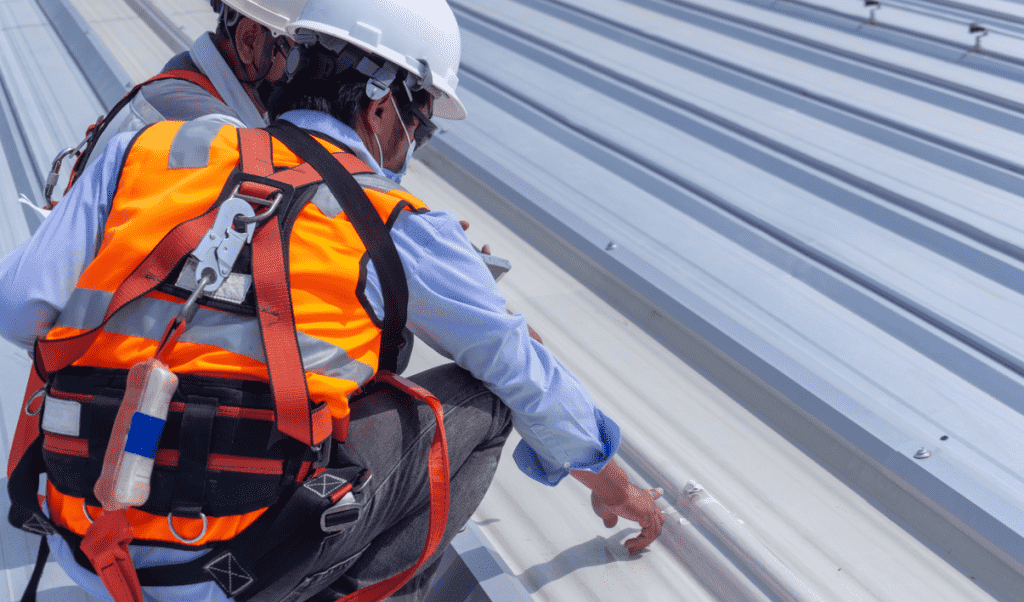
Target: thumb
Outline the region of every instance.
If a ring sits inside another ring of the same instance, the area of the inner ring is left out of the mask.
[[[605,502],[592,495],[592,506],[594,511],[603,521],[606,528],[613,528],[617,523],[618,517]]]

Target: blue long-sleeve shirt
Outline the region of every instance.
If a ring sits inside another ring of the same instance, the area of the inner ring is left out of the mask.
[[[539,482],[555,485],[573,468],[599,472],[616,452],[621,437],[617,425],[596,408],[587,389],[543,346],[529,337],[524,316],[507,314],[505,302],[489,272],[466,237],[455,216],[443,210],[419,214],[402,212],[391,232],[406,272],[409,289],[408,328],[427,344],[476,376],[511,409],[515,427],[523,439],[513,454],[519,469]],[[34,235],[0,262],[0,335],[28,348],[51,328],[70,297],[77,280],[98,249],[115,190],[118,172],[132,136],[126,133],[114,138],[102,156],[90,167]],[[296,125],[323,133],[346,144],[377,173],[385,173],[352,129],[326,114],[309,111],[291,111],[282,117]],[[381,290],[371,261],[365,294],[379,317],[383,315]]]

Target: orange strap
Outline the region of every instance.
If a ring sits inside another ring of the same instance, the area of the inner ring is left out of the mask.
[[[133,539],[133,532],[124,510],[110,512],[103,512],[90,526],[86,532],[80,547],[82,551],[88,558],[115,602],[144,602],[141,587],[133,562],[129,554],[128,546]]]
[[[425,547],[416,563],[405,571],[339,599],[335,602],[378,602],[391,595],[409,581],[436,550],[444,534],[447,523],[450,497],[450,481],[448,451],[443,421],[443,411],[440,403],[436,397],[428,391],[405,378],[387,371],[379,371],[373,378],[378,381],[387,383],[405,393],[429,405],[435,416],[436,428],[428,459],[428,474],[430,489],[430,510],[429,527]]]

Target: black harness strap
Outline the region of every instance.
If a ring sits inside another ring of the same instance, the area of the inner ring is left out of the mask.
[[[207,471],[215,417],[217,410],[216,399],[203,398],[196,396],[191,396],[183,411],[179,436],[177,469],[175,473],[175,480],[172,512],[174,516],[194,518],[199,516],[206,502],[205,490],[208,477]]]
[[[36,602],[37,591],[50,550],[47,539],[44,535],[41,540],[36,562],[31,576],[24,592],[21,602]]]

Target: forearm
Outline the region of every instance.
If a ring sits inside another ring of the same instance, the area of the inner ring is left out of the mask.
[[[600,473],[582,470],[570,470],[571,475],[590,489],[600,498],[610,505],[617,505],[625,502],[628,497],[630,482],[628,477],[621,467],[612,458]]]

